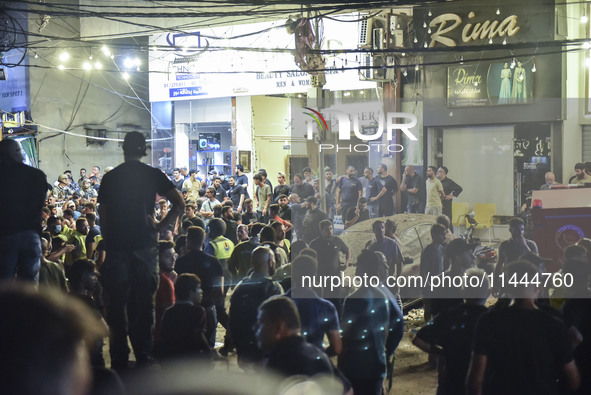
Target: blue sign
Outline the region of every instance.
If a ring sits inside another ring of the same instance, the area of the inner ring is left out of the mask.
[[[169,94],[171,98],[182,97],[194,96],[198,96],[207,94],[208,93],[202,91],[202,87],[189,87],[185,88],[177,88],[169,89]]]

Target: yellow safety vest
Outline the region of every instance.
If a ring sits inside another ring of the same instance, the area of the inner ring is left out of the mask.
[[[78,241],[77,242],[77,247],[72,251],[66,254],[65,264],[71,264],[77,259],[86,258],[87,254],[86,246],[85,241],[86,236],[81,234],[76,231],[74,231],[71,235],[68,242],[70,243],[74,240]]]
[[[222,236],[220,236],[210,242],[214,250],[214,256],[219,260],[226,260],[230,258],[234,249],[234,245],[232,241]]]

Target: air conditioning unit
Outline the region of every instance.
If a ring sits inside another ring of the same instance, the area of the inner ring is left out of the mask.
[[[376,45],[384,45],[381,43],[374,43],[374,32],[377,28],[377,30],[382,29],[382,37],[385,33],[386,27],[386,17],[376,16],[370,18],[366,18],[360,21],[359,28],[359,36],[358,47],[376,47]]]
[[[363,54],[361,60],[359,74],[360,80],[365,81],[387,82],[393,80],[395,75],[395,69],[391,66],[395,65],[394,57],[388,56],[381,54]]]
[[[394,14],[390,16],[390,41],[388,44],[388,48],[408,48],[412,47],[410,40],[411,33],[412,29],[412,19],[409,15],[401,14]]]

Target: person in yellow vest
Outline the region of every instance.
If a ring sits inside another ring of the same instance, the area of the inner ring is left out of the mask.
[[[234,249],[234,245],[232,241],[223,236],[226,231],[226,223],[220,218],[212,218],[208,225],[208,237],[209,241],[206,246],[204,252],[218,259],[222,265],[224,280],[224,284],[231,284],[232,276],[228,269],[228,261]],[[218,322],[226,329],[226,336],[224,340],[224,345],[221,352],[226,355],[234,348],[229,331],[229,317],[224,304],[225,299],[229,286],[224,288],[224,298],[219,298],[216,302],[216,313]]]
[[[209,239],[210,241],[207,245],[204,252],[213,256],[220,260],[225,271],[227,271],[227,261],[231,255],[234,248],[233,242],[227,238],[223,236],[226,230],[226,225],[222,219],[218,218],[213,218],[208,225],[209,231]]]
[[[67,269],[74,261],[78,259],[82,259],[86,258],[87,254],[85,242],[86,236],[89,231],[89,227],[86,218],[81,217],[76,220],[76,228],[70,235],[68,239],[68,244],[74,245],[74,249],[66,254],[65,260],[66,270],[67,275]]]

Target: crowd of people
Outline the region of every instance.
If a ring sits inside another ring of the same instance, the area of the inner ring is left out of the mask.
[[[20,318],[24,312],[6,308],[12,299],[35,311],[47,310],[38,325],[11,319],[1,332],[6,337],[44,342],[61,341],[71,352],[59,360],[64,367],[53,384],[62,386],[67,379],[83,394],[91,386],[96,393],[126,393],[116,374],[189,359],[199,361],[205,370],[236,352],[238,364],[246,373],[270,371],[287,377],[327,375],[341,393],[378,394],[395,387],[394,354],[405,332],[400,290],[386,286],[387,276],[401,276],[404,262],[394,220],[377,219],[371,224],[374,237],[356,257],[355,276],[382,279],[355,289],[330,289],[305,284],[305,276],[338,276],[350,266],[352,252],[333,232],[339,215],[345,227],[372,218],[392,216],[396,211],[398,183],[384,164],[363,170],[364,178],[357,178],[354,166],[347,167],[346,174],[338,177],[326,167],[324,192],[309,167],[302,170],[288,186],[285,173],[279,172],[274,189],[264,169],[253,176],[253,196],[248,195],[248,180],[240,164],[232,177],[210,172],[205,180],[185,168],[174,169],[171,177],[141,162],[147,146],[141,133],[128,133],[123,144],[124,163],[103,172],[95,165],[90,176],[81,168],[79,181],[66,171],[49,187],[44,173],[23,164],[19,144],[11,140],[0,141],[0,181],[5,192],[8,178],[26,180],[21,189],[2,195],[2,213],[8,224],[0,232],[0,278],[38,284],[40,292],[12,287],[2,290],[2,311]],[[428,359],[439,367],[438,394],[487,393],[590,393],[591,361],[589,351],[591,306],[586,299],[574,299],[570,289],[541,290],[527,283],[506,291],[482,281],[478,286],[449,288],[447,294],[423,290],[425,325],[412,342],[432,356]],[[450,228],[451,202],[463,189],[447,176],[448,168],[429,166],[424,181],[411,165],[406,167],[400,188],[407,196],[407,213],[423,212],[439,216],[431,229],[432,243],[424,247],[420,264],[421,274],[484,278],[483,271],[475,267],[471,246],[463,239],[454,239]],[[543,272],[544,264],[533,241],[524,238],[524,222],[515,217],[510,224],[511,238],[501,244],[494,276],[505,273],[521,276]],[[591,241],[585,239],[568,249],[564,271],[588,280],[591,266]],[[35,369],[49,369],[50,363],[2,370],[11,376],[8,393],[39,393],[24,378]],[[14,342],[2,345],[2,354],[19,360],[18,352],[32,352],[33,347]],[[67,342],[49,329],[40,335],[43,325],[60,325],[74,333]],[[88,370],[72,372],[66,368],[83,360],[93,369],[94,382]],[[69,294],[79,300],[71,307],[54,293]],[[103,336],[108,333],[109,364],[103,357]],[[484,306],[491,292],[500,299],[492,308]],[[219,325],[226,330],[222,347],[217,344]],[[15,336],[24,324],[38,330]],[[579,282],[579,292],[587,292],[588,281]],[[327,199],[324,212],[319,199]]]

